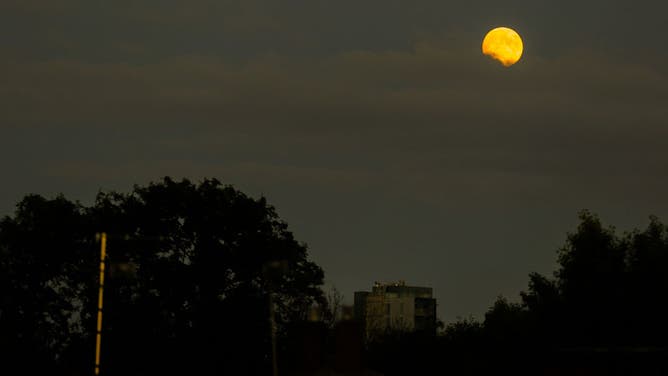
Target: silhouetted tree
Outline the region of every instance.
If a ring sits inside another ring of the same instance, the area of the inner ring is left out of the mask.
[[[523,308],[521,304],[508,302],[506,298],[499,296],[492,307],[485,314],[484,326],[485,338],[492,345],[501,347],[507,349],[510,347],[525,347],[527,344],[528,328],[528,321],[526,320],[527,312]]]
[[[444,330],[443,335],[452,346],[458,349],[470,350],[479,347],[483,338],[483,324],[471,317],[467,318],[458,318],[455,322],[447,324]]]
[[[668,293],[668,277],[664,271],[668,264],[668,232],[656,217],[650,217],[650,224],[645,231],[636,230],[619,237],[613,227],[605,228],[597,216],[584,210],[580,215],[580,223],[576,232],[568,234],[566,243],[558,252],[559,267],[552,280],[536,273],[530,275],[528,290],[521,293],[522,305],[533,342],[550,347],[591,347],[664,345],[668,326],[664,318],[668,312],[667,305],[662,297]]]
[[[537,273],[531,273],[529,276],[529,282],[528,291],[524,291],[520,293],[523,307],[527,312],[527,328],[531,331],[530,336],[534,345],[546,347],[554,347],[559,344],[564,333],[563,310],[563,305],[561,295],[558,287],[555,281],[547,278]]]
[[[28,195],[18,204],[14,218],[6,217],[0,221],[0,344],[4,368],[21,370],[26,375],[44,371],[57,372],[56,366],[68,350],[81,344],[76,339],[86,331],[93,328],[85,328],[78,316],[82,311],[81,306],[89,301],[87,294],[93,294],[92,283],[84,283],[85,278],[93,282],[95,269],[94,258],[90,251],[92,246],[91,228],[81,205],[69,201],[61,196],[48,200],[36,195]]]
[[[579,213],[580,222],[576,230],[568,235],[564,246],[558,250],[558,269],[551,278],[535,273],[530,274],[527,290],[520,293],[521,301],[515,304],[500,296],[486,313],[482,323],[472,319],[460,319],[448,325],[440,338],[422,338],[399,332],[384,337],[380,343],[373,344],[369,351],[375,368],[389,375],[400,375],[413,373],[420,369],[430,369],[432,374],[542,374],[666,374],[665,358],[668,354],[666,347],[668,335],[668,304],[665,298],[668,293],[668,229],[655,217],[651,217],[648,228],[617,236],[613,227],[604,227],[597,216],[587,211]],[[425,362],[416,365],[415,358]]]
[[[342,314],[344,295],[334,286],[332,286],[326,295],[326,305],[323,314],[323,320],[326,324],[329,329],[334,328],[335,324],[341,319],[341,314]]]
[[[657,346],[665,346],[668,336],[668,323],[666,319],[668,315],[668,303],[665,298],[668,294],[668,274],[666,270],[668,266],[668,229],[653,215],[648,226],[643,232],[636,230],[627,235],[627,241],[630,250],[627,255],[628,265],[628,300],[626,313],[628,318],[625,322],[629,331],[629,341],[635,344]]]
[[[130,194],[100,193],[90,209],[61,197],[51,200],[29,195],[18,206],[14,216],[4,218],[0,225],[0,324],[3,350],[11,349],[23,366],[36,366],[34,359],[45,359],[41,364],[52,373],[57,369],[89,373],[92,369],[97,282],[98,245],[92,241],[95,231],[109,232],[108,253],[110,265],[134,265],[136,273],[119,277],[118,272],[108,277],[106,289],[103,346],[103,368],[106,374],[145,375],[181,371],[191,374],[209,373],[213,371],[249,374],[265,372],[270,362],[268,293],[273,292],[278,324],[304,318],[308,308],[316,301],[322,303],[322,270],[307,259],[306,247],[297,241],[264,198],[255,200],[216,180],[205,180],[199,184],[166,178],[161,182],[135,188]],[[276,262],[286,267],[269,279],[265,267]]]
[[[598,217],[584,210],[579,217],[581,221],[577,232],[568,235],[567,243],[559,252],[560,269],[556,273],[559,288],[565,305],[564,314],[569,323],[571,341],[576,338],[579,345],[599,345],[613,341],[617,334],[620,321],[619,308],[624,306],[625,262],[626,244],[617,237],[613,228],[604,229]]]

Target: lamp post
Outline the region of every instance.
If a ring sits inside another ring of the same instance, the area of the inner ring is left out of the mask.
[[[272,372],[273,376],[278,376],[277,349],[276,338],[277,330],[275,316],[275,310],[273,297],[275,286],[283,275],[287,272],[288,266],[287,261],[283,260],[279,260],[277,261],[272,261],[265,264],[263,268],[263,273],[267,281],[269,310],[269,316],[271,336],[272,354]]]
[[[273,376],[278,376],[277,352],[276,337],[276,331],[277,333],[275,318],[275,312],[273,298],[273,291],[270,291],[268,299],[269,301],[269,315],[271,335],[272,355],[272,372]]]
[[[94,374],[97,376],[100,372],[101,337],[102,331],[103,298],[104,286],[105,263],[107,234],[104,232],[97,234],[101,244],[100,252],[99,277],[99,290],[98,297],[97,320],[96,341],[95,364]]]
[[[102,325],[103,319],[103,304],[105,281],[105,276],[107,256],[107,251],[106,253],[108,234],[105,232],[95,234],[96,240],[100,242],[99,284],[97,312],[96,341],[94,375],[97,376],[100,374]],[[110,279],[121,277],[130,278],[134,278],[137,272],[136,267],[132,262],[118,262],[114,263],[113,260],[110,264]],[[163,240],[163,236],[134,236],[137,238],[155,240]],[[116,237],[112,235],[113,238],[126,241],[132,239],[128,234]]]

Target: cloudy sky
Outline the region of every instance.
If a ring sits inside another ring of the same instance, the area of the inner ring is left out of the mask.
[[[433,286],[439,304],[439,315],[446,321],[471,314],[480,317],[499,293],[515,299],[532,271],[550,274],[555,269],[555,252],[577,224],[577,211],[587,208],[622,230],[645,226],[651,213],[668,222],[668,32],[665,27],[667,1],[550,1],[248,0],[135,1],[119,0],[2,0],[0,12],[0,215],[11,214],[17,201],[26,193],[57,194],[89,204],[99,190],[125,190],[166,176],[196,180],[213,176],[254,196],[265,195],[300,240],[308,243],[312,258],[325,269],[328,284],[337,286],[351,303],[354,290],[368,289],[374,281],[406,280],[410,284]],[[508,69],[480,54],[480,44],[486,32],[496,26],[513,26],[524,38],[525,54],[518,64]]]

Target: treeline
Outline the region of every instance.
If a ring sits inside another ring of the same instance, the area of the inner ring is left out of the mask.
[[[370,358],[375,367],[389,376],[418,369],[435,369],[445,372],[452,369],[487,372],[501,370],[531,374],[538,372],[602,372],[606,374],[635,374],[641,366],[668,371],[664,360],[668,356],[668,229],[655,217],[651,217],[647,228],[619,234],[611,227],[605,227],[597,216],[587,211],[582,211],[577,231],[568,234],[565,245],[557,251],[558,269],[551,278],[535,273],[529,274],[528,289],[520,293],[520,301],[516,304],[500,296],[486,313],[483,321],[468,318],[449,324],[438,337],[422,337],[409,334],[392,333],[370,347]]]
[[[254,199],[216,180],[206,180],[197,184],[166,179],[144,187],[136,186],[131,193],[102,192],[89,208],[60,196],[52,199],[30,194],[17,204],[16,213],[0,220],[0,374],[84,375],[93,373],[94,365],[100,246],[94,235],[102,230],[108,233],[101,361],[101,375],[215,374],[270,374],[272,365],[269,295],[273,298],[278,338],[282,338],[287,323],[304,319],[313,304],[325,304],[321,287],[323,270],[308,259],[306,246],[298,242],[264,198]]]
[[[635,374],[641,364],[668,373],[666,347],[668,335],[668,228],[653,216],[646,229],[620,234],[587,211],[580,213],[580,224],[557,253],[559,269],[550,277],[531,273],[527,288],[516,303],[501,297],[490,308],[482,321],[463,319],[448,325],[438,335],[390,332],[364,345],[360,323],[346,322],[334,326],[308,320],[314,306],[320,306],[331,325],[333,316],[321,289],[324,275],[322,269],[308,259],[306,245],[299,243],[264,198],[254,199],[214,179],[198,182],[165,180],[136,188],[129,193],[101,192],[91,207],[59,197],[52,199],[30,194],[18,203],[15,214],[0,219],[0,372],[20,370],[20,374],[78,375],[92,374],[94,364],[100,245],[93,236],[102,230],[109,234],[101,360],[103,375],[214,374],[250,375],[272,373],[272,334],[270,301],[274,302],[276,350],[281,370],[374,370],[384,375],[505,373],[544,374]]]

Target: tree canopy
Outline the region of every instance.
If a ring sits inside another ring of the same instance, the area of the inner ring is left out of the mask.
[[[193,374],[215,371],[259,372],[269,366],[268,294],[273,293],[279,324],[303,318],[312,304],[325,302],[320,287],[324,277],[322,269],[308,259],[306,246],[295,239],[286,224],[264,198],[254,199],[214,179],[208,179],[196,184],[187,180],[177,181],[166,178],[160,182],[134,187],[131,193],[100,192],[92,206],[88,207],[60,196],[50,199],[35,195],[26,196],[17,206],[16,213],[0,220],[0,314],[1,350],[15,365],[29,373],[46,369],[52,373],[88,373],[92,371],[98,282],[99,248],[94,236],[98,232],[108,232],[108,263],[110,270],[105,289],[102,363],[105,374],[139,375],[178,370]]]
[[[98,279],[99,247],[94,234],[104,231],[109,234],[102,348],[103,373],[111,375],[147,375],[177,372],[192,374],[267,374],[271,359],[269,300],[275,303],[280,336],[291,322],[303,320],[313,304],[328,305],[320,287],[324,277],[322,269],[308,259],[307,247],[296,239],[264,198],[254,199],[212,178],[196,183],[167,179],[135,188],[129,193],[101,192],[90,207],[59,196],[51,199],[29,194],[18,203],[14,214],[0,219],[0,349],[6,369],[17,369],[26,374],[88,374],[93,368]],[[565,244],[557,252],[558,268],[551,277],[532,272],[518,303],[499,296],[480,323],[472,318],[449,324],[441,336],[421,336],[410,333],[390,333],[366,349],[371,365],[389,375],[436,369],[488,372],[504,359],[498,355],[515,349],[524,354],[558,354],[544,362],[562,361],[567,351],[625,348],[663,348],[668,334],[668,272],[668,228],[652,216],[646,229],[619,234],[614,227],[605,227],[596,215],[583,210],[577,230],[567,234]],[[497,354],[483,359],[480,354]]]
[[[558,252],[559,267],[552,279],[535,273],[530,275],[528,290],[521,293],[522,303],[522,312],[526,317],[525,323],[529,328],[535,342],[558,347],[631,347],[664,345],[668,329],[667,317],[668,305],[663,297],[668,296],[668,275],[664,271],[668,263],[668,229],[653,215],[646,230],[637,229],[621,235],[617,234],[614,227],[604,227],[597,216],[584,210],[580,215],[580,223],[576,231],[568,234],[566,243]],[[495,310],[491,309],[489,316],[494,317]]]
[[[530,273],[527,290],[521,292],[519,301],[513,302],[501,296],[489,308],[481,322],[469,317],[449,324],[440,336],[429,338],[410,336],[406,338],[386,337],[372,348],[374,366],[388,375],[401,375],[420,370],[433,373],[480,374],[500,373],[527,374],[572,374],[580,372],[603,374],[645,374],[642,367],[650,368],[653,374],[665,374],[668,370],[665,365],[666,343],[668,336],[668,304],[665,298],[668,293],[668,228],[652,215],[646,229],[619,234],[614,227],[605,227],[598,216],[588,211],[579,213],[580,222],[575,231],[567,234],[565,244],[556,252],[558,267],[552,276]],[[422,359],[418,365],[413,359]]]

